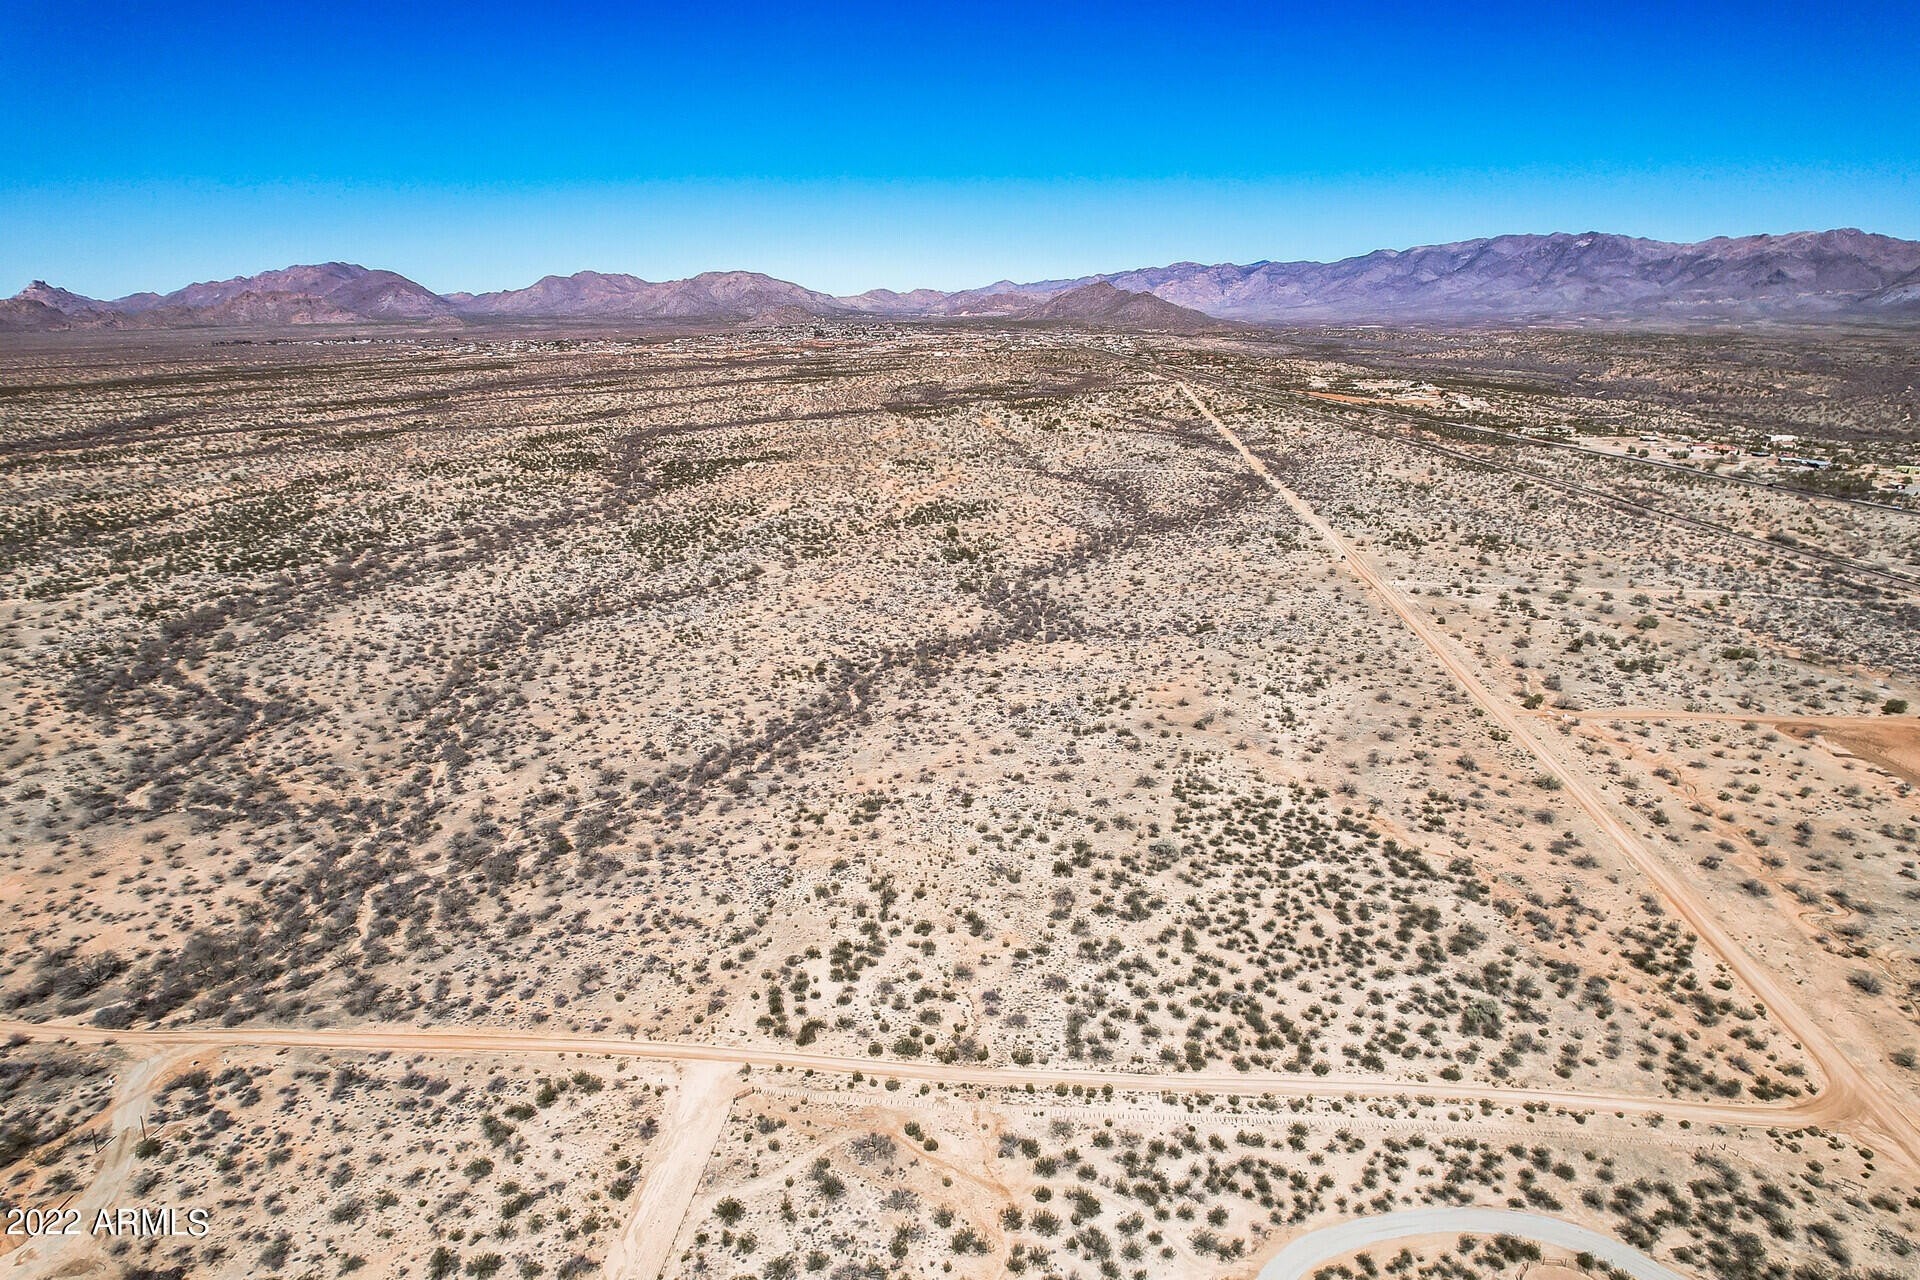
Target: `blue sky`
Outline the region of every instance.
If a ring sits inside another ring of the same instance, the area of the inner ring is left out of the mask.
[[[928,13],[908,4],[503,5],[418,3],[237,6],[0,1],[0,65],[11,117],[0,131],[0,292],[37,277],[100,296],[337,257],[392,268],[439,290],[501,288],[588,266],[664,279],[708,268],[754,268],[837,292],[1071,275],[1186,259],[1318,258],[1509,231],[1612,230],[1672,239],[1847,225],[1920,239],[1920,5],[1485,5],[1446,14],[1421,5],[951,5]]]

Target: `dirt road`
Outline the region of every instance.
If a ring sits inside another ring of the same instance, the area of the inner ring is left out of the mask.
[[[560,1033],[369,1026],[341,1029],[219,1027],[115,1031],[84,1025],[0,1020],[0,1035],[18,1034],[45,1041],[142,1046],[291,1048],[378,1053],[582,1054],[672,1062],[720,1064],[844,1076],[856,1073],[913,1082],[1006,1089],[1073,1087],[1140,1092],[1300,1098],[1368,1098],[1490,1102],[1512,1108],[1535,1103],[1580,1112],[1599,1111],[1741,1127],[1831,1125],[1854,1114],[1826,1091],[1812,1097],[1769,1103],[1743,1103],[1559,1089],[1514,1088],[1472,1083],[1392,1081],[1375,1078],[1256,1072],[1158,1073],[891,1060],[809,1053],[775,1046],[731,1046]]]
[[[608,1256],[607,1274],[654,1280],[664,1268],[746,1067],[847,1077],[857,1073],[947,1085],[1008,1089],[1072,1086],[1143,1093],[1486,1102],[1503,1107],[1542,1105],[1578,1113],[1605,1112],[1731,1127],[1846,1127],[1912,1168],[1920,1169],[1920,1131],[1902,1096],[1840,1050],[1831,1036],[1794,1001],[1778,978],[1738,946],[1683,876],[1649,849],[1612,811],[1591,782],[1561,762],[1535,731],[1543,722],[1495,695],[1409,601],[1353,546],[1289,490],[1183,382],[1175,384],[1240,457],[1427,647],[1469,698],[1535,758],[1713,951],[1803,1046],[1826,1083],[1813,1097],[1782,1102],[1748,1103],[1486,1085],[1253,1072],[1158,1073],[888,1060],[805,1052],[775,1045],[737,1046],[642,1040],[562,1032],[372,1026],[346,1028],[198,1027],[118,1031],[80,1023],[39,1024],[0,1019],[0,1034],[88,1045],[118,1045],[151,1055],[122,1078],[112,1111],[113,1144],[80,1204],[90,1211],[118,1195],[133,1166],[132,1150],[155,1085],[173,1063],[199,1052],[229,1048],[286,1048],[378,1053],[584,1054],[678,1063],[682,1074],[668,1130],[639,1190],[632,1215]],[[47,1275],[67,1245],[44,1240],[13,1251],[0,1270],[7,1277]]]
[[[1783,983],[1734,940],[1682,874],[1652,852],[1614,813],[1591,782],[1561,762],[1532,728],[1539,722],[1490,691],[1407,597],[1385,579],[1376,567],[1295,493],[1283,485],[1183,380],[1174,384],[1259,477],[1283,499],[1299,519],[1324,539],[1333,553],[1425,644],[1464,692],[1561,784],[1565,795],[1579,807],[1650,882],[1717,957],[1758,997],[1778,1024],[1795,1037],[1827,1081],[1820,1095],[1833,1114],[1852,1119],[1899,1152],[1910,1168],[1920,1169],[1920,1125],[1907,1109],[1907,1102],[1844,1054],[1825,1030],[1791,997]]]
[[[1395,1212],[1338,1223],[1295,1238],[1261,1268],[1256,1280],[1303,1280],[1325,1265],[1362,1250],[1415,1239],[1473,1234],[1478,1236],[1503,1235],[1530,1240],[1575,1252],[1583,1251],[1635,1280],[1683,1280],[1682,1276],[1634,1247],[1574,1223],[1532,1212],[1478,1207],[1436,1207]]]
[[[1717,538],[1746,545],[1769,557],[1784,556],[1827,569],[1836,568],[1911,592],[1920,588],[1920,579],[1843,553],[1801,543],[1780,543],[1709,520],[1640,502],[1612,489],[1581,483],[1560,475],[1441,444],[1421,434],[1376,428],[1345,420],[1343,427],[1424,451],[1528,478],[1532,482],[1679,526],[1701,530]],[[1740,482],[1788,492],[1804,500],[1846,503],[1905,513],[1904,509],[1832,495],[1815,495],[1806,491],[1752,481]],[[1305,393],[1319,399],[1364,405],[1377,411],[1389,407],[1380,403],[1324,394]],[[1447,430],[1464,430],[1503,435],[1453,420],[1443,420]],[[1394,404],[1393,411],[1404,418],[1425,416],[1408,406]],[[1229,381],[1222,382],[1239,390],[1268,395],[1270,388],[1245,388]],[[1523,437],[1509,437],[1514,443],[1541,444],[1554,443]],[[1691,472],[1695,469],[1652,461],[1653,466]],[[1616,461],[1650,462],[1645,459],[1621,459],[1617,454],[1598,454]],[[1696,472],[1726,481],[1738,478],[1721,474]]]
[[[100,1164],[86,1190],[63,1208],[79,1210],[79,1234],[34,1238],[0,1258],[0,1275],[12,1280],[52,1275],[93,1246],[87,1228],[98,1211],[116,1205],[132,1171],[135,1159],[134,1151],[145,1131],[145,1123],[156,1089],[178,1065],[207,1050],[205,1044],[165,1046],[142,1060],[127,1065],[118,1078],[109,1116],[111,1139],[103,1151]]]
[[[1625,707],[1583,710],[1543,710],[1525,713],[1538,719],[1582,721],[1631,721],[1652,720],[1680,723],[1725,723],[1820,729],[1852,729],[1911,726],[1913,722],[1880,715],[1778,714],[1732,712],[1691,711],[1644,707]]]
[[[639,1190],[631,1217],[603,1263],[603,1274],[610,1280],[657,1280],[670,1258],[672,1247],[742,1081],[734,1063],[700,1061],[684,1065],[663,1135]]]

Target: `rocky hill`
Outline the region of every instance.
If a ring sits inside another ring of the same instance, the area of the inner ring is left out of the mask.
[[[1220,322],[1198,311],[1169,302],[1150,293],[1120,289],[1108,281],[1101,281],[1064,291],[1022,313],[1026,319],[1081,322],[1116,328],[1188,331],[1220,327]]]
[[[549,276],[523,289],[475,295],[450,294],[447,301],[462,315],[649,320],[723,320],[760,323],[853,313],[853,307],[833,297],[762,274],[742,271],[708,272],[683,280],[653,283],[631,275],[583,271],[567,277]]]

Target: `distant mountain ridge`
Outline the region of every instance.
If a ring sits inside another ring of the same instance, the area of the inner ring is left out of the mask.
[[[108,300],[89,299],[38,281],[0,304],[0,331],[377,322],[457,323],[492,319],[621,321],[637,323],[778,323],[817,319],[994,317],[1180,330],[1212,320],[1270,324],[1361,321],[1806,319],[1845,318],[1920,321],[1920,242],[1846,229],[1672,243],[1601,233],[1502,236],[1369,254],[1333,262],[1182,263],[1069,279],[1022,283],[1005,280],[961,292],[876,290],[839,298],[759,273],[721,270],[665,283],[594,271],[545,278],[519,290],[439,295],[398,274],[335,261]]]
[[[1911,305],[1920,286],[1920,243],[1848,229],[1675,244],[1599,233],[1498,237],[1404,250],[1385,250],[1332,263],[1261,263],[1250,266],[1181,264],[1102,277],[1122,288],[1142,290],[1218,317],[1264,321],[1343,319],[1528,318],[1755,318],[1770,315],[1869,315]]]
[[[222,281],[193,284],[168,294],[138,293],[111,300],[94,300],[36,281],[0,306],[0,328],[104,328],[131,329],[242,325],[288,325],[377,321],[452,320],[452,303],[402,275],[334,261],[324,264],[292,267]],[[61,319],[50,322],[33,307],[52,312]]]
[[[446,299],[462,314],[477,316],[679,320],[693,319],[756,322],[803,319],[846,312],[850,309],[833,297],[757,273],[741,271],[707,272],[688,279],[656,283],[630,275],[583,271],[567,277],[549,276],[526,288],[477,295],[453,294]]]

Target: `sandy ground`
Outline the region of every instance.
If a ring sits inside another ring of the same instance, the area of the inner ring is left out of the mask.
[[[1444,1234],[1497,1234],[1532,1240],[1569,1250],[1591,1252],[1603,1262],[1638,1280],[1683,1280],[1680,1274],[1633,1248],[1578,1225],[1544,1215],[1507,1210],[1467,1207],[1413,1211],[1382,1215],[1320,1229],[1297,1238],[1262,1268],[1258,1280],[1305,1280],[1320,1267],[1365,1248],[1388,1251],[1404,1243],[1421,1244]]]
[[[606,1257],[602,1273],[615,1280],[657,1280],[671,1256],[673,1245],[734,1097],[741,1087],[739,1070],[727,1062],[696,1062],[683,1065],[670,1107],[665,1138],[655,1152],[652,1167],[639,1189],[631,1216]]]
[[[98,1158],[98,1167],[83,1193],[63,1207],[80,1211],[80,1223],[90,1224],[98,1212],[125,1202],[127,1185],[135,1166],[134,1149],[146,1133],[146,1123],[156,1088],[172,1074],[180,1072],[206,1051],[198,1047],[167,1047],[133,1061],[120,1072],[108,1121],[110,1137]],[[74,1263],[75,1255],[84,1255],[98,1248],[97,1239],[89,1233],[37,1238],[11,1249],[4,1257],[4,1275],[26,1279],[56,1275]]]
[[[804,346],[762,335],[653,351],[466,353],[443,374],[419,351],[309,368],[256,352],[275,388],[182,396],[164,380],[98,396],[16,396],[18,543],[0,691],[34,728],[7,749],[7,997],[34,1052],[176,1054],[240,1068],[173,1121],[161,1156],[47,1143],[10,1183],[108,1197],[178,1186],[259,1206],[200,1254],[143,1255],[233,1277],[283,1256],[388,1275],[440,1253],[479,1272],[516,1263],[659,1277],[792,1272],[816,1257],[977,1280],[1012,1269],[1247,1277],[1297,1233],[1472,1195],[1617,1231],[1660,1184],[1775,1178],[1799,1222],[1826,1222],[1877,1264],[1908,1233],[1913,1133],[1914,720],[1870,713],[1913,689],[1893,589],[1850,586],[1846,565],[1910,555],[1884,514],[1664,483],[1680,524],[1578,496],[1644,492],[1580,458],[1551,495],[1512,469],[1332,425],[1340,394],[1305,412],[1193,389],[1229,350],[1116,360],[1048,335],[953,334]],[[282,1092],[304,1130],[286,1170],[248,1137]],[[31,432],[93,415],[86,451],[34,450]],[[173,412],[232,420],[149,440],[139,424]],[[118,1263],[92,1247],[64,1260],[105,1274]],[[124,1135],[132,1096],[92,1126]],[[154,458],[188,468],[156,487]]]
[[[1652,852],[1616,816],[1587,779],[1567,767],[1529,727],[1522,712],[1490,692],[1407,598],[1390,585],[1373,565],[1296,496],[1286,489],[1184,382],[1180,388],[1237,451],[1326,540],[1331,550],[1423,641],[1463,689],[1542,763],[1614,842],[1621,853],[1643,873],[1729,968],[1736,972],[1817,1061],[1827,1081],[1821,1093],[1843,1112],[1857,1111],[1873,1131],[1899,1151],[1910,1169],[1920,1170],[1920,1123],[1916,1123],[1909,1098],[1893,1091],[1846,1056],[1821,1025],[1801,1007],[1778,978],[1731,938],[1714,912],[1682,875]]]

